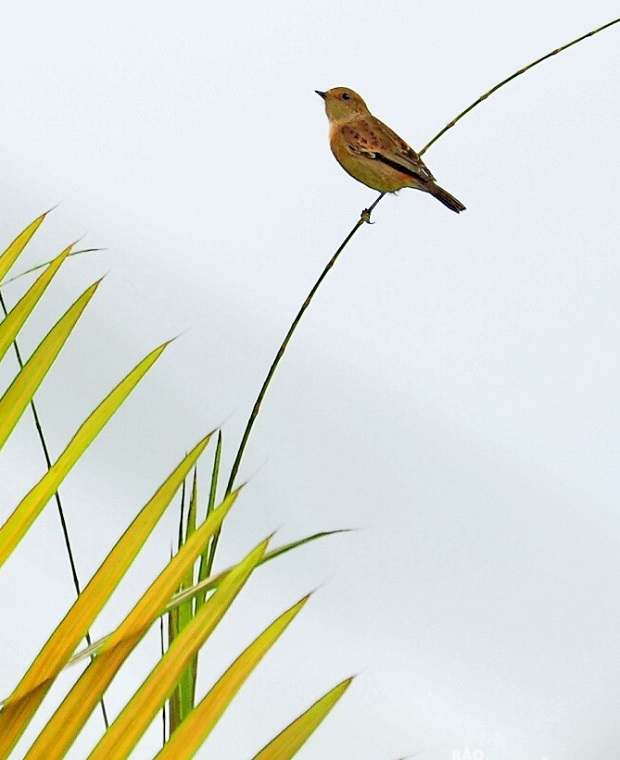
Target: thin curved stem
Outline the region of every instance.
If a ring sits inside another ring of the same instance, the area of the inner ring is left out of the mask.
[[[423,155],[434,143],[448,131],[466,115],[490,96],[505,85],[534,67],[544,61],[588,38],[620,22],[620,17],[595,29],[548,53],[515,72],[511,75],[497,84],[472,103],[450,122],[438,133],[419,151],[419,155]]]
[[[329,261],[307,297],[292,323],[271,365],[256,400],[249,417],[233,464],[226,492],[228,494],[232,491],[245,450],[254,424],[272,379],[286,349],[300,321],[311,302],[318,289],[346,246],[364,222],[369,222],[371,212],[385,195],[383,192],[363,214]],[[471,104],[440,131],[419,151],[419,155],[423,155],[430,147],[467,114],[502,87],[508,83],[549,58],[606,29],[620,22],[619,18],[595,29],[537,59],[497,84]]]
[[[272,379],[291,339],[317,291],[342,252],[346,246],[363,224],[370,221],[370,215],[385,193],[381,193],[369,208],[364,210],[355,225],[328,262],[300,308],[277,352],[259,392],[247,422],[232,468],[226,491],[226,496],[232,492],[244,452],[254,424]]]

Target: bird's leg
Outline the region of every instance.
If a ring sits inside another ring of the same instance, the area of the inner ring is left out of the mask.
[[[369,208],[366,208],[362,211],[360,216],[363,221],[369,224],[374,224],[371,221],[371,216],[372,212],[376,206],[386,193],[382,192],[371,205]]]

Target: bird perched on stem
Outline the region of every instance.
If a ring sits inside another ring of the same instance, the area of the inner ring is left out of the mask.
[[[394,192],[407,187],[428,192],[457,214],[466,208],[462,203],[436,183],[434,178],[420,157],[408,144],[386,125],[370,113],[363,99],[353,90],[343,87],[336,87],[325,92],[315,91],[324,99],[326,112],[330,123],[330,145],[335,158],[348,173],[362,183],[383,193]]]

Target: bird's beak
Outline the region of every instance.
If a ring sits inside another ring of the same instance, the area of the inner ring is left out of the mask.
[[[326,92],[318,91],[320,90],[315,90],[315,91],[318,95],[324,99],[325,99],[326,95]]]

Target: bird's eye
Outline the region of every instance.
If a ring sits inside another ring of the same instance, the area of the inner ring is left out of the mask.
[[[346,101],[350,100],[351,98],[351,96],[347,93],[346,92],[342,94],[342,99]]]

